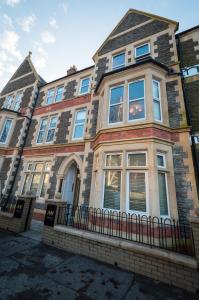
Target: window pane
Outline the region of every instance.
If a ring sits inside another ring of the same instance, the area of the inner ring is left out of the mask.
[[[119,171],[106,171],[105,174],[105,178],[104,197],[104,208],[114,209],[119,210],[120,208],[120,199],[121,181],[121,172]]]
[[[37,143],[43,143],[44,141],[45,133],[46,132],[42,131],[41,132],[40,131],[37,139]]]
[[[1,134],[0,141],[1,143],[5,143],[7,139],[11,126],[12,120],[7,120],[9,119],[5,120],[2,133]]]
[[[57,118],[58,117],[52,117],[50,123],[49,127],[52,128],[56,128]]]
[[[159,99],[159,83],[158,82],[153,80],[153,97],[157,99]]]
[[[146,154],[144,153],[133,153],[131,154],[132,153],[128,154],[128,166],[146,166]]]
[[[62,87],[58,87],[56,93],[55,101],[60,101],[62,98],[63,90],[64,88]]]
[[[136,48],[136,57],[144,55],[149,53],[149,44],[145,44]]]
[[[40,130],[45,130],[46,128],[47,123],[47,119],[42,119],[40,127]]]
[[[36,196],[37,196],[38,192],[38,190],[40,182],[41,174],[34,174],[33,177],[30,189],[33,195]]]
[[[13,95],[10,95],[9,97],[8,95],[5,103],[5,106],[3,107],[10,109],[14,101],[14,99]]]
[[[157,120],[161,121],[161,115],[160,102],[155,100],[153,101],[154,111],[154,119]]]
[[[158,176],[159,193],[160,215],[168,215],[168,209],[167,198],[166,181],[166,174],[164,173],[160,173],[159,171]]]
[[[50,89],[52,90],[48,90],[47,95],[47,102],[46,100],[47,104],[51,104],[53,102],[54,98],[54,89]]]
[[[43,167],[43,163],[37,163],[36,162],[34,171],[42,171]]]
[[[31,177],[31,174],[26,174],[24,184],[22,191],[22,194],[26,194],[29,190]]]
[[[157,165],[160,167],[165,167],[164,156],[162,155],[157,155]]]
[[[50,171],[51,169],[51,163],[49,162],[48,161],[45,165],[45,171]]]
[[[32,169],[33,164],[31,163],[29,163],[27,169],[27,170],[31,171],[29,170],[33,170]]]
[[[90,78],[86,78],[82,80],[82,86],[88,86],[90,81]]]
[[[75,123],[77,124],[78,123],[83,123],[85,121],[86,115],[86,110],[81,110],[83,111],[77,111],[76,114],[76,119]]]
[[[106,166],[121,166],[121,154],[110,154],[112,155],[107,155],[106,158]]]
[[[42,186],[41,191],[40,197],[44,197],[46,193],[47,186],[49,179],[49,174],[45,174],[44,177]]]
[[[81,94],[88,93],[89,90],[90,78],[86,78],[81,81],[81,85],[80,92]]]
[[[146,196],[145,177],[145,173],[131,172],[129,175],[129,209],[134,211],[145,212],[146,212]]]
[[[22,97],[22,93],[20,93],[16,95],[15,102],[14,110],[17,111],[19,110],[21,102]]]
[[[54,137],[55,129],[49,129],[48,132],[46,140],[46,142],[50,142],[53,141]]]
[[[144,98],[144,80],[140,80],[135,82],[134,82],[130,84],[129,85],[129,100],[136,100],[134,99]]]
[[[113,61],[112,66],[113,69],[124,66],[125,64],[125,54],[123,53],[118,55],[117,55],[113,57]]]
[[[74,138],[82,138],[83,137],[83,133],[84,125],[76,125],[75,127],[74,134]]]
[[[124,87],[122,86],[118,86],[120,87],[112,88],[111,90],[110,101],[110,105],[117,104],[118,104],[122,102],[123,102]]]
[[[141,119],[145,118],[145,107],[144,100],[139,100],[131,102],[129,104],[129,120]]]
[[[113,123],[122,122],[123,120],[123,106],[122,104],[120,105],[115,105],[110,107],[109,118],[109,123]]]

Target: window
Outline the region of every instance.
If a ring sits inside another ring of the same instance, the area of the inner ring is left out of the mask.
[[[146,153],[134,152],[136,153],[128,153],[128,166],[130,167],[134,166],[132,167],[146,166]]]
[[[114,123],[118,123],[123,121],[123,104],[124,90],[124,86],[116,86],[118,87],[111,88],[110,92],[109,107],[109,122],[110,124]]]
[[[130,121],[140,119],[144,119],[145,117],[145,107],[144,84],[144,80],[139,80],[129,84],[129,119]]]
[[[80,94],[85,94],[89,92],[90,84],[90,77],[86,77],[88,78],[85,78],[81,80],[80,89]]]
[[[62,86],[60,87],[58,87],[56,91],[55,100],[55,102],[57,102],[61,101],[63,94],[64,87]]]
[[[119,210],[120,208],[120,203],[121,183],[121,170],[115,170],[114,168],[120,167],[121,165],[121,161],[122,155],[120,154],[108,154],[106,155],[106,159],[105,166],[108,168],[105,170],[104,195],[104,200],[103,207],[108,209]]]
[[[0,134],[0,143],[1,143],[5,144],[7,140],[11,127],[12,123],[12,120],[10,119],[5,119],[4,123],[3,128]]]
[[[125,66],[125,53],[121,53],[121,54],[113,56],[112,61],[112,67],[113,71],[115,69],[121,68]]]
[[[4,106],[5,108],[16,111],[19,111],[22,97],[24,95],[20,92],[15,95],[17,96],[11,95],[7,96]]]
[[[51,89],[47,91],[46,103],[48,104],[52,104],[54,100],[54,98],[55,90],[53,89]]]
[[[27,192],[31,191],[32,194],[37,197],[44,198],[45,196],[49,180],[50,174],[49,174],[51,167],[51,163],[49,162],[37,162],[35,163],[33,162],[28,164],[25,174],[25,176],[22,190],[22,194],[26,194]]]
[[[150,45],[151,44],[148,43],[144,44],[135,48],[135,58],[141,57],[150,53]]]
[[[160,82],[155,80],[152,81],[153,97],[153,103],[154,119],[157,121],[161,121],[162,119],[161,107],[160,90]]]
[[[189,67],[188,67],[182,70],[183,74],[184,77],[188,77],[198,75],[199,73],[199,65],[194,65]]]
[[[86,117],[86,109],[82,110],[80,110],[76,112],[74,126],[73,135],[73,139],[82,139],[84,134],[84,129]]]
[[[158,179],[159,197],[160,215],[163,216],[168,216],[169,212],[168,211],[168,195],[167,182],[166,163],[165,154],[159,153],[157,153],[157,159],[158,175]]]
[[[45,118],[41,119],[41,121],[36,143],[38,144],[45,143],[53,142],[55,133],[55,131],[57,123],[57,116],[53,116],[50,118]]]

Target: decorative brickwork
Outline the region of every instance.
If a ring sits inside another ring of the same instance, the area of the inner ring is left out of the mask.
[[[71,80],[73,81],[68,82],[66,86],[66,89],[64,95],[64,99],[70,99],[74,97],[75,95],[76,90],[77,82],[76,80]]]
[[[55,144],[60,144],[69,142],[68,141],[66,138],[69,133],[69,131],[68,129],[71,124],[70,121],[70,119],[72,116],[70,111],[67,111],[62,113],[59,119],[58,130],[56,134]]]
[[[45,96],[45,95],[44,91],[40,92],[39,91],[39,95],[36,103],[36,107],[41,106],[43,103]]]
[[[97,122],[98,116],[99,100],[93,100],[92,103],[92,107],[93,107],[91,111],[91,128],[89,130],[90,137],[94,137],[96,134]]]
[[[96,82],[97,84],[100,80],[103,74],[108,70],[108,66],[107,65],[109,61],[105,56],[104,58],[100,58],[97,64],[96,78]]]
[[[147,21],[151,20],[151,18],[145,15],[140,14],[133,12],[135,13],[129,13],[124,19],[116,28],[112,33],[111,36],[113,36],[129,29],[133,27],[143,23]]]
[[[188,103],[191,116],[191,124],[193,128],[195,131],[199,131],[199,80],[196,81],[188,82],[185,81],[185,89],[187,100]]]
[[[83,184],[85,184],[85,188],[83,192],[82,191],[82,196],[84,200],[84,204],[87,205],[89,205],[90,192],[91,188],[92,171],[93,163],[93,153],[88,153],[88,155],[86,159],[87,163],[87,165],[85,169],[86,178],[84,180]]]
[[[171,128],[178,128],[180,127],[180,123],[181,117],[179,112],[180,104],[177,100],[176,98],[178,95],[178,91],[176,91],[176,87],[178,86],[178,82],[176,79],[175,81],[167,82],[166,85],[167,95],[168,105],[169,119],[169,123]]]
[[[32,72],[32,68],[31,68],[30,64],[27,59],[26,59],[19,68],[16,73],[12,76],[11,80],[15,79],[28,73]]]
[[[33,90],[34,92],[34,87],[27,87],[29,88],[25,89],[22,99],[20,107],[22,108],[26,108],[31,105],[30,101],[32,96]]]
[[[172,36],[169,35],[169,33],[166,33],[166,34],[158,36],[157,39],[157,41],[153,44],[157,46],[157,49],[154,50],[155,54],[156,52],[158,56],[155,59],[161,63],[169,66],[169,65],[173,63],[172,58],[174,54],[174,53],[171,49],[173,45],[169,42],[172,40]]]
[[[7,180],[8,173],[10,169],[12,160],[12,158],[4,158],[4,159],[1,169],[0,175],[0,179],[2,182],[2,187],[3,189],[5,185],[5,181]]]
[[[26,141],[26,142],[25,146],[27,147],[32,145],[33,137],[34,139],[34,135],[36,128],[36,124],[37,126],[38,122],[36,119],[32,119],[28,134]]]
[[[1,95],[4,95],[12,92],[16,90],[21,89],[27,86],[35,83],[36,79],[34,74],[32,74],[34,73],[30,74],[17,80],[12,82],[8,82],[8,83],[4,88],[2,91]]]
[[[197,58],[197,55],[199,55],[199,50],[195,50],[195,47],[199,45],[198,41],[193,41],[193,39],[188,39],[190,40],[180,42],[180,45],[182,58],[181,62],[183,67],[190,66],[197,64],[199,64],[199,58]]]
[[[16,147],[18,142],[19,142],[20,135],[24,120],[25,119],[20,119],[18,120],[17,121],[13,132],[12,139],[11,137],[9,147]]]
[[[2,97],[1,99],[0,97],[0,108],[2,108],[4,103],[6,99],[6,97]]]
[[[137,28],[120,36],[114,38],[107,41],[98,53],[98,55],[102,55],[109,52],[124,46],[126,46],[126,45],[140,40],[162,31],[168,28],[168,24],[165,22],[157,20],[152,21],[152,22]]]

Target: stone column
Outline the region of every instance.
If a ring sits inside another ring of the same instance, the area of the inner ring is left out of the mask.
[[[190,216],[189,217],[189,221],[191,225],[193,233],[194,244],[195,248],[195,254],[198,265],[199,267],[199,208],[198,208],[193,211],[192,211]]]

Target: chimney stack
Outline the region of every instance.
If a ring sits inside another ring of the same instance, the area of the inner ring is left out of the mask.
[[[75,74],[77,71],[77,67],[74,65],[70,67],[67,71],[67,76],[70,75]]]

